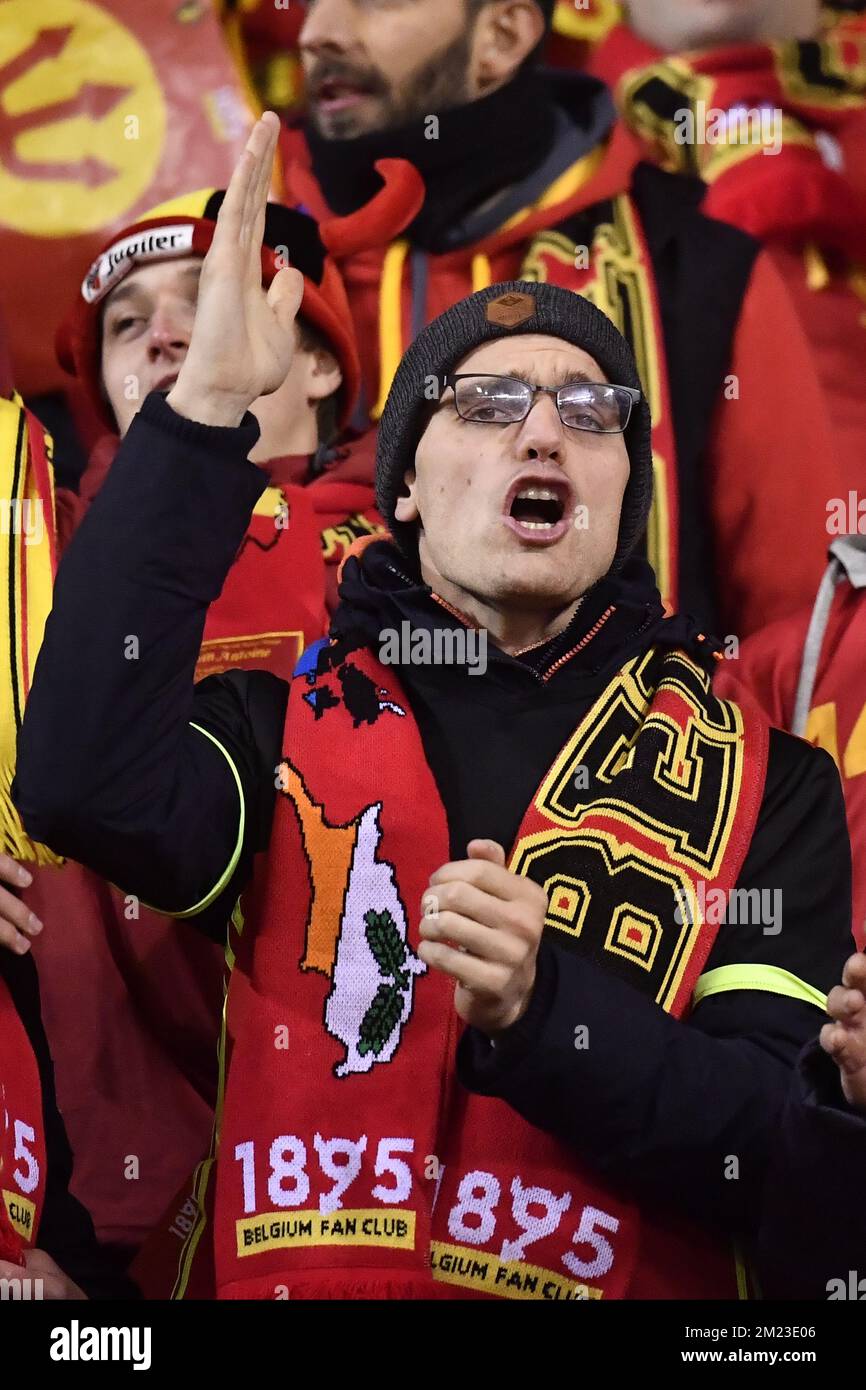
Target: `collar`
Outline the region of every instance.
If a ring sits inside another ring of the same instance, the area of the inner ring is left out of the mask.
[[[632,557],[619,575],[605,577],[586,593],[567,627],[561,633],[515,657],[490,644],[487,679],[532,678],[545,684],[565,674],[591,676],[618,669],[626,659],[654,641],[685,648],[708,668],[713,668],[712,653],[720,647],[685,616],[666,618],[651,568],[642,558]],[[413,572],[409,562],[391,542],[378,541],[368,544],[360,556],[351,556],[345,563],[339,587],[340,602],[331,627],[331,637],[379,648],[382,631],[408,621],[414,629],[431,630],[470,626],[466,618],[440,598]]]
[[[529,177],[548,158],[557,138],[557,114],[549,88],[539,72],[528,66],[517,73],[510,83],[485,97],[438,114],[438,139],[429,139],[429,119],[418,119],[404,126],[347,140],[324,140],[311,128],[306,132],[313,170],[332,211],[345,216],[368,202],[381,184],[373,166],[379,158],[407,158],[421,173],[427,189],[425,203],[406,233],[414,245],[434,253],[447,249],[457,227],[481,205]],[[568,112],[576,143],[571,160],[583,153],[582,139],[598,144],[599,109],[610,109],[603,87],[595,79],[579,76],[568,83],[573,111]]]

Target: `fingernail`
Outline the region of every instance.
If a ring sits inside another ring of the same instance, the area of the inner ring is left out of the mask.
[[[30,942],[25,938],[19,936],[16,941],[14,948],[18,954],[24,954],[28,952],[30,948]]]
[[[18,866],[18,881],[21,886],[26,887],[32,883],[32,874],[22,866]]]
[[[28,919],[28,929],[35,934],[38,934],[43,928],[43,924],[39,918],[35,914],[31,912]]]

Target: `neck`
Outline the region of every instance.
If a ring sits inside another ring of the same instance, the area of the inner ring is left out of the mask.
[[[262,463],[272,459],[313,455],[318,447],[318,429],[315,411],[311,406],[299,411],[286,410],[277,399],[279,391],[272,396],[259,398],[250,409],[260,424],[260,438],[248,457],[255,463]]]
[[[454,614],[477,628],[486,630],[493,642],[503,651],[513,656],[546,642],[564,630],[572,620],[582,600],[578,598],[563,608],[546,609],[523,609],[510,605],[506,607],[473,594],[437,576],[430,577],[424,575],[425,582],[429,583],[437,599]]]

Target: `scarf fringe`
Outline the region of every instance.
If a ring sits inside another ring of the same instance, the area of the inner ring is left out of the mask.
[[[353,1281],[344,1268],[330,1276],[324,1275],[320,1278],[301,1282],[280,1279],[278,1275],[267,1279],[270,1291],[282,1289],[288,1290],[287,1301],[407,1301],[453,1299],[455,1295],[451,1286],[434,1282],[432,1276],[401,1279],[366,1276]],[[248,1283],[241,1285],[229,1286],[222,1291],[221,1298],[233,1300],[252,1300],[266,1295],[252,1290]]]

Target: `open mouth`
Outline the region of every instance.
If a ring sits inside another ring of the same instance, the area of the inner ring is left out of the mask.
[[[335,79],[325,79],[317,84],[313,93],[313,99],[320,108],[330,111],[335,111],[345,109],[359,102],[371,94],[369,90],[359,85],[343,80]]]
[[[504,519],[506,524],[524,540],[547,543],[560,539],[568,529],[569,520],[570,488],[566,482],[544,483],[523,479],[514,484],[506,499]]]

